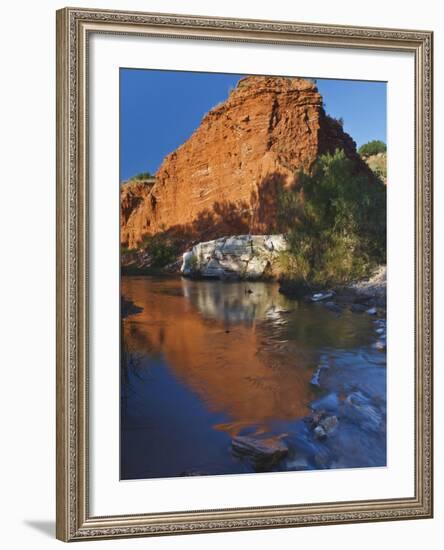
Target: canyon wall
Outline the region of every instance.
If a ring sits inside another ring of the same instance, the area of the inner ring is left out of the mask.
[[[310,81],[295,78],[250,76],[241,80],[226,101],[215,107],[205,115],[200,125],[185,143],[165,158],[156,175],[154,185],[141,182],[130,182],[121,186],[121,244],[133,249],[147,236],[166,231],[187,234],[196,240],[205,240],[231,234],[264,234],[276,232],[276,201],[280,188],[297,184],[297,173],[301,170],[309,173],[319,155],[341,149],[355,163],[357,171],[372,175],[369,169],[356,152],[356,145],[350,136],[344,132],[340,123],[325,114],[322,98],[315,84]]]

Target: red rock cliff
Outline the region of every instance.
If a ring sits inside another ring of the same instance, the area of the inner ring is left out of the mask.
[[[355,144],[351,137],[343,131],[340,124],[326,115],[322,105],[322,98],[314,84],[303,79],[275,77],[252,77],[243,78],[227,100],[207,113],[197,129],[184,144],[165,158],[156,175],[154,185],[128,183],[122,186],[121,199],[121,243],[131,248],[136,247],[146,235],[152,235],[161,231],[179,229],[192,232],[198,238],[208,239],[228,234],[273,232],[276,219],[276,195],[278,187],[292,185],[299,170],[309,171],[320,154],[340,148],[356,162],[357,169],[364,172],[369,170],[357,154]]]

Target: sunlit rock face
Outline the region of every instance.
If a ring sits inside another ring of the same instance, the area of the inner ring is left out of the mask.
[[[272,275],[279,261],[279,254],[287,249],[287,243],[283,235],[236,235],[238,236],[224,237],[195,245],[192,250],[184,253],[181,270],[184,275],[219,279],[223,280],[233,278],[256,279],[266,275]]]
[[[264,234],[277,232],[277,198],[281,189],[296,184],[298,171],[309,172],[319,155],[341,149],[354,163],[357,172],[372,174],[370,170],[357,153],[354,140],[344,132],[340,123],[326,115],[321,97],[314,82],[298,78],[252,76],[241,79],[226,101],[215,107],[206,114],[198,127],[185,143],[165,158],[156,174],[154,185],[150,182],[137,189],[132,188],[129,198],[126,185],[122,185],[121,244],[133,249],[148,235],[174,229],[190,232],[194,241],[213,239],[223,235],[249,233]]]

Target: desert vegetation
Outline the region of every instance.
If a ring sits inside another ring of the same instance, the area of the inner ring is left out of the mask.
[[[131,177],[129,181],[141,181],[150,179],[154,177],[151,173],[146,171],[147,172],[142,172],[138,173]]]
[[[302,288],[323,287],[327,285],[342,285],[369,275],[376,265],[385,263],[386,215],[385,186],[376,178],[371,182],[366,175],[354,173],[352,162],[344,155],[343,151],[338,150],[333,154],[327,154],[320,157],[316,163],[311,176],[301,172],[298,178],[298,189],[282,190],[279,195],[278,208],[278,217],[281,231],[287,236],[289,249],[281,254],[282,279]]]
[[[157,268],[164,267],[177,259],[177,246],[175,242],[167,236],[162,234],[145,237],[141,247],[147,251],[151,258],[151,266]]]
[[[364,157],[378,154],[379,153],[385,153],[387,149],[386,145],[383,141],[379,140],[372,140],[362,145],[358,150],[359,154]]]

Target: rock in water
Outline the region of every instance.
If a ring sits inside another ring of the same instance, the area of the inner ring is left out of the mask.
[[[191,251],[184,252],[181,271],[184,275],[210,278],[225,279],[233,278],[256,279],[272,272],[273,266],[279,258],[279,253],[287,249],[287,243],[282,235],[240,235],[233,237],[224,237],[215,240],[196,244]]]
[[[307,421],[313,431],[314,439],[325,439],[330,433],[334,432],[339,422],[338,418],[334,415],[330,416],[326,416],[325,411],[316,411],[307,417]]]
[[[320,425],[319,425],[315,427],[313,431],[316,439],[325,439],[327,436],[327,434],[323,427]]]
[[[328,434],[334,431],[338,424],[338,418],[335,416],[331,416],[324,418],[320,423],[326,434],[327,433]]]
[[[322,292],[313,294],[311,298],[311,301],[316,302],[322,301],[332,297],[333,296],[333,292],[329,291],[327,292]]]
[[[309,172],[320,155],[342,149],[355,166],[355,171],[374,181],[375,176],[357,153],[354,140],[343,131],[341,124],[325,113],[322,98],[313,82],[297,78],[251,76],[241,80],[226,101],[211,109],[203,118],[200,125],[180,147],[166,157],[156,174],[154,182],[125,183],[121,187],[121,244],[133,249],[147,236],[176,228],[182,234],[188,230],[196,241],[216,238],[221,236],[247,233],[262,234],[275,233],[279,193],[282,187],[288,188],[297,182],[297,175],[300,170]]]
[[[379,340],[374,344],[374,348],[377,350],[382,352],[386,350],[386,344],[384,340]]]
[[[232,449],[234,454],[239,457],[246,458],[250,460],[255,470],[259,471],[267,469],[275,465],[288,454],[288,446],[278,437],[261,438],[250,436],[235,436],[232,441]]]

